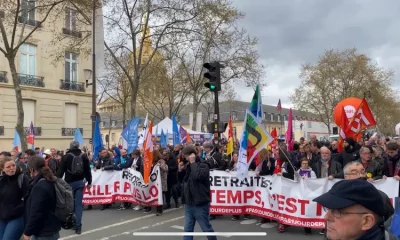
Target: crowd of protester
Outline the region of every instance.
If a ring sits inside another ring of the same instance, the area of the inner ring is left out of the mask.
[[[27,150],[23,153],[14,150],[0,153],[0,203],[2,207],[0,214],[0,239],[19,239],[22,234],[24,239],[58,239],[62,223],[51,214],[56,201],[52,184],[56,177],[65,179],[72,189],[74,194],[74,230],[79,235],[82,230],[83,195],[85,184],[90,188],[92,179],[91,171],[118,171],[131,168],[143,174],[143,151],[139,148],[129,155],[126,150],[116,146],[106,149],[101,149],[96,159],[92,159],[93,154],[84,147],[80,149],[79,143],[73,141],[66,152],[53,149],[44,149]],[[357,142],[350,138],[344,139],[344,150],[338,153],[338,141],[328,143],[319,141],[312,135],[308,142],[303,138],[294,144],[291,152],[283,142],[261,150],[248,169],[260,176],[277,175],[296,181],[301,178],[356,179],[365,179],[365,181],[372,182],[390,177],[400,180],[400,162],[399,143],[395,141],[388,141],[376,138]],[[152,167],[160,165],[164,205],[156,207],[155,211],[158,216],[163,214],[163,210],[173,207],[178,208],[181,204],[185,204],[185,232],[192,232],[196,221],[201,221],[202,231],[213,232],[210,220],[218,219],[219,215],[209,215],[210,201],[210,187],[207,181],[210,169],[230,172],[237,170],[238,152],[227,155],[225,146],[217,146],[207,142],[203,144],[191,144],[162,147],[156,144],[153,152]],[[117,210],[133,209],[147,213],[153,212],[150,207],[133,206],[129,203],[118,203]],[[394,208],[386,200],[385,207],[381,217],[389,222]],[[77,171],[73,166],[77,158],[83,163],[81,171]],[[287,231],[289,226],[278,223],[278,231],[282,233]],[[270,223],[273,219],[261,218],[259,223]],[[312,228],[304,228],[304,234],[312,234]],[[113,205],[101,205],[101,210],[106,210]],[[237,221],[241,216],[235,215],[231,219]],[[244,219],[250,219],[250,215],[243,215]],[[204,172],[201,177],[196,175],[200,171]],[[319,234],[326,235],[325,228]],[[86,209],[90,210],[94,208],[89,205]]]

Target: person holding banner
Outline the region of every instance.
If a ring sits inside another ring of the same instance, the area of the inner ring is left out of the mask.
[[[197,152],[195,148],[188,146],[183,149],[182,152],[189,163],[186,167],[186,174],[184,178],[182,199],[182,203],[185,204],[185,217],[184,232],[193,232],[196,221],[198,222],[203,232],[214,232],[213,228],[210,222],[209,217],[211,197],[209,177],[210,179],[210,164],[206,161],[202,161],[200,158],[196,156]],[[183,240],[193,240],[193,236],[184,236]],[[207,240],[217,240],[216,236],[207,236]]]

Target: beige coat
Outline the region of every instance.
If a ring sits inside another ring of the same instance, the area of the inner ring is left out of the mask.
[[[165,160],[159,160],[159,164],[161,172],[162,189],[163,193],[164,192],[168,191],[167,182],[168,169],[168,165],[166,164]]]

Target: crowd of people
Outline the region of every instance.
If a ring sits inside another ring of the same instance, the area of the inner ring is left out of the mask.
[[[0,204],[2,208],[0,212],[0,240],[19,239],[21,235],[25,239],[58,239],[63,222],[53,216],[56,200],[54,185],[55,179],[62,178],[68,183],[74,194],[74,229],[77,235],[82,233],[83,194],[85,185],[90,188],[92,183],[91,171],[116,171],[131,168],[143,174],[143,151],[139,148],[130,154],[119,146],[113,146],[109,149],[101,149],[96,159],[92,159],[93,154],[83,147],[81,151],[78,141],[73,141],[66,152],[49,149],[26,150],[23,154],[16,151],[0,153]],[[300,178],[320,178],[354,180],[370,182],[391,177],[400,180],[399,142],[373,137],[367,141],[357,142],[350,138],[344,139],[344,151],[338,152],[338,142],[325,143],[317,140],[316,136],[312,136],[308,142],[302,137],[299,142],[294,143],[293,150],[289,152],[286,143],[280,142],[261,150],[248,169],[260,176],[277,175],[296,181]],[[185,205],[185,232],[193,232],[196,220],[204,232],[213,232],[210,220],[216,220],[219,216],[209,214],[211,198],[210,193],[209,174],[210,170],[237,171],[238,155],[237,151],[227,156],[225,147],[206,142],[202,144],[190,144],[164,147],[156,144],[153,153],[152,166],[159,166],[161,170],[162,187],[165,205],[156,207],[156,215],[162,215],[164,209]],[[341,220],[351,222],[350,215],[341,210],[353,207],[357,204],[369,211],[374,217],[389,222],[393,213],[393,207],[385,194],[377,191],[382,203],[383,209],[370,209],[371,200],[365,205],[362,199],[358,202],[356,194],[341,193],[339,189],[332,188],[329,193],[335,195],[352,198],[353,205],[335,207],[326,202],[326,198],[321,197],[315,200],[328,209],[325,217],[328,227],[319,233],[331,239],[346,239],[340,237],[344,234],[366,234],[376,230],[376,224],[367,228],[361,225],[345,224],[339,227],[349,231],[337,231]],[[133,206],[129,203],[119,203],[118,210],[133,209],[137,211],[152,212],[151,207],[141,206]],[[278,223],[278,231],[282,233],[287,231],[289,226]],[[303,232],[307,235],[312,233],[312,229],[306,227]],[[259,222],[264,223],[274,221],[263,217]],[[101,210],[107,210],[112,205],[102,205]],[[238,220],[242,216],[234,215],[231,220]],[[357,183],[362,188],[369,188],[363,183]],[[253,216],[244,214],[245,220]],[[208,240],[217,238],[209,235]],[[89,211],[93,207],[88,205]],[[193,237],[186,236],[187,240]]]

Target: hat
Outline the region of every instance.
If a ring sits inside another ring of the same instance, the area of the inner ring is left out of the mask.
[[[79,149],[79,142],[75,141],[72,141],[70,144],[70,149]]]
[[[43,153],[43,154],[50,155],[51,155],[51,150],[50,149],[46,149]]]
[[[350,145],[354,147],[356,142],[355,142],[353,138],[348,137],[343,140],[348,143]]]
[[[384,203],[380,193],[372,184],[364,180],[356,179],[354,180],[343,180],[335,183],[329,191],[314,199],[313,201],[318,203],[324,207],[331,209],[341,209],[352,206],[358,204],[375,213],[380,216],[384,216]]]

